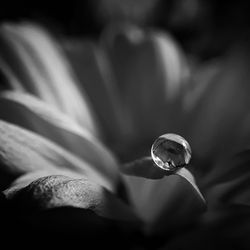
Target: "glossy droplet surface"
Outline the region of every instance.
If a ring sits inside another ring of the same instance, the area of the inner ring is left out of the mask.
[[[191,158],[191,148],[187,141],[182,137],[176,134],[164,134],[156,139],[153,144],[151,150],[151,156],[156,165],[161,168],[168,171],[173,171],[177,169],[178,168],[183,167],[189,163]]]

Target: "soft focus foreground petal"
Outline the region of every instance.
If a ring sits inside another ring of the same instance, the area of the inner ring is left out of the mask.
[[[132,210],[114,195],[101,186],[85,178],[65,176],[63,172],[47,176],[42,173],[37,174],[31,173],[23,176],[15,182],[12,187],[4,191],[5,198],[5,205],[8,209],[5,212],[5,221],[7,216],[8,219],[6,227],[11,229],[10,225],[16,225],[12,229],[12,238],[16,237],[19,239],[25,234],[36,237],[40,236],[39,242],[43,238],[41,244],[46,243],[57,243],[57,245],[65,247],[65,244],[73,244],[80,243],[85,247],[91,247],[106,244],[110,246],[114,246],[113,237],[123,236],[124,244],[132,244],[141,240],[142,234],[140,233],[141,223]],[[27,241],[27,245],[33,241]],[[3,210],[3,205],[0,209]],[[120,246],[124,249],[125,246]]]
[[[24,174],[35,171],[43,170],[43,171],[59,169],[73,172],[73,174],[78,174],[84,176],[114,192],[116,192],[117,184],[108,179],[102,174],[94,169],[90,164],[51,141],[44,138],[39,135],[27,130],[6,122],[0,120],[0,155],[1,169],[0,167],[1,175],[1,189],[7,186],[18,177]]]
[[[209,211],[202,216],[198,221],[196,225],[192,228],[187,228],[186,232],[177,231],[173,233],[172,238],[166,245],[166,246],[160,249],[165,249],[169,250],[178,249],[191,249],[198,250],[202,249],[206,250],[217,249],[242,249],[247,250],[250,246],[249,234],[250,226],[250,208],[247,206],[234,206],[230,207],[217,210],[213,210]]]
[[[87,97],[83,90],[80,91],[78,85],[80,85],[77,81],[69,64],[61,48],[51,35],[41,27],[37,25],[27,23],[17,24],[2,24],[0,31],[1,61],[0,65],[3,72],[8,78],[13,88],[28,92],[37,96],[70,116],[81,125],[91,131],[94,135],[98,135],[98,130],[95,122],[94,115],[92,111]]]
[[[146,149],[149,142],[161,134],[166,133],[166,131],[179,132],[180,116],[176,114],[180,111],[180,99],[182,91],[185,87],[184,80],[188,72],[184,57],[181,51],[170,36],[158,32],[148,31],[144,31],[131,25],[118,25],[116,26],[110,26],[104,33],[101,41],[101,45],[104,49],[109,57],[113,70],[120,98],[124,106],[124,119],[129,119],[132,129],[128,133],[121,144],[118,154],[126,153],[122,157],[127,160],[132,160],[140,156],[147,154]],[[125,147],[130,150],[124,150]]]
[[[17,125],[43,136],[52,141],[81,158],[84,162],[88,162],[91,167],[105,179],[111,183],[119,183],[120,176],[118,170],[118,163],[110,152],[94,137],[93,137],[89,131],[81,127],[67,116],[59,111],[54,109],[42,101],[29,95],[16,92],[3,92],[0,97],[0,119]]]

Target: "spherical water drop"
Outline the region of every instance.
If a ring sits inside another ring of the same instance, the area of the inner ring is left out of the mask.
[[[176,134],[164,134],[156,139],[152,146],[151,151],[151,156],[156,165],[161,168],[168,171],[173,171],[179,168],[183,167],[189,163],[191,158],[191,148],[187,141],[182,137]]]

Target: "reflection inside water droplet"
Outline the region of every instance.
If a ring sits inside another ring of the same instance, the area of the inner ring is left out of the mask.
[[[191,158],[191,150],[190,146],[186,140],[182,137],[176,134],[165,134],[156,139],[152,146],[151,151],[151,156],[156,165],[161,168],[168,171],[173,171],[177,169],[178,168],[183,167],[189,163]]]

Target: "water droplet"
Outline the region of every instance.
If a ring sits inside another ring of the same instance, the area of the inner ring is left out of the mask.
[[[164,134],[156,139],[153,144],[151,150],[151,156],[156,165],[161,168],[168,171],[173,171],[177,169],[178,168],[183,167],[189,163],[191,158],[191,148],[187,141],[182,137],[176,134]]]

